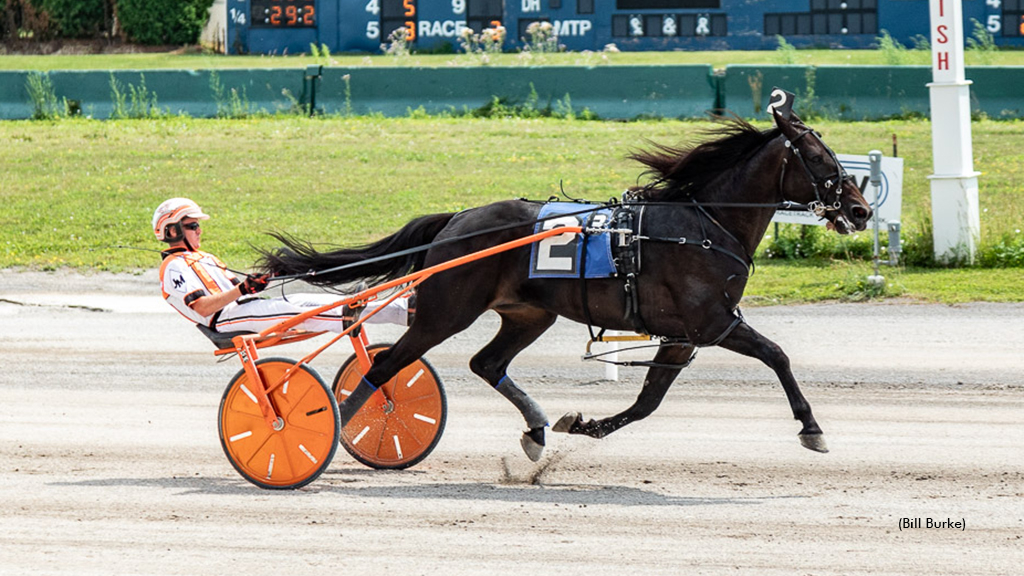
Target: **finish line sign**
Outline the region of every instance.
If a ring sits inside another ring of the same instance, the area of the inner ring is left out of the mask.
[[[870,183],[870,165],[867,155],[854,155],[836,154],[844,169],[855,179],[856,184],[873,209],[879,211],[879,220],[883,223],[890,221],[900,221],[902,204],[903,158],[881,157],[881,185],[879,191],[879,203],[875,202],[875,188]],[[809,212],[785,211],[778,211],[773,218],[773,222],[813,225],[825,225],[826,221]]]

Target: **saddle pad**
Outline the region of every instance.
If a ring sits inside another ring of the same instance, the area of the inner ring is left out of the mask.
[[[580,261],[583,245],[582,236],[574,233],[567,233],[546,238],[532,244],[529,278],[580,278]],[[540,211],[534,233],[566,226],[602,227],[611,219],[613,209],[609,208],[579,213],[599,205],[554,202],[544,204]],[[587,242],[587,259],[585,269],[585,278],[606,278],[617,276],[611,249],[611,235],[607,233],[589,235]]]

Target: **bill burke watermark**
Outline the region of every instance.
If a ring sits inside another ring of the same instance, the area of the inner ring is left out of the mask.
[[[957,520],[948,518],[944,519],[924,518],[909,518],[906,517],[898,519],[899,531],[921,529],[952,530],[966,531],[966,520],[963,518]]]

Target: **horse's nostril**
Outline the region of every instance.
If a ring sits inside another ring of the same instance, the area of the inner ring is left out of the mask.
[[[861,206],[857,206],[852,209],[852,213],[855,218],[859,220],[865,220],[868,216],[868,211],[865,207]]]

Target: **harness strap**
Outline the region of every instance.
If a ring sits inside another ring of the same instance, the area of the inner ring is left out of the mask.
[[[753,261],[752,257],[747,251],[746,246],[741,242],[702,206],[698,206],[698,210],[701,212],[713,223],[738,245],[743,249],[744,256],[746,257],[746,262],[752,265]]]
[[[626,304],[626,319],[630,321],[635,332],[642,334],[649,334],[641,313],[638,280],[640,272],[639,252],[643,209],[642,206],[639,219],[631,208],[624,206],[616,210],[613,217],[615,227],[628,229],[633,231],[629,242],[625,244],[622,254],[620,264],[625,272],[625,281],[624,288],[627,297]]]
[[[669,363],[650,361],[630,361],[608,360],[601,358],[603,356],[629,350],[635,350],[653,347],[662,347],[672,345],[690,345],[689,341],[685,339],[667,338],[662,338],[658,344],[652,344],[632,347],[594,354],[589,354],[584,357],[584,360],[590,360],[627,367],[663,368],[668,369],[682,369],[687,367],[692,363],[695,358],[697,351],[696,346],[688,361],[681,363]]]
[[[652,241],[674,243],[681,245],[698,246],[704,249],[711,250],[725,255],[735,260],[746,268],[749,269],[752,264],[749,260],[745,260],[740,256],[733,252],[712,243],[707,239],[700,243],[691,242],[685,237],[671,238],[673,237],[653,237],[645,236],[641,239]]]
[[[637,275],[632,273],[626,275],[625,288],[627,295],[627,301],[626,314],[627,318],[633,325],[635,331],[641,334],[650,334],[643,320],[640,310]]]
[[[592,340],[596,339],[593,329],[593,320],[590,312],[586,276],[586,266],[588,258],[588,244],[590,235],[588,230],[585,226],[582,233],[582,243],[581,260],[579,269],[580,289],[583,312],[585,321]]]
[[[731,324],[714,340],[709,343],[696,346],[703,347],[712,347],[717,346],[729,336],[744,320],[742,314],[737,314],[737,315]]]

